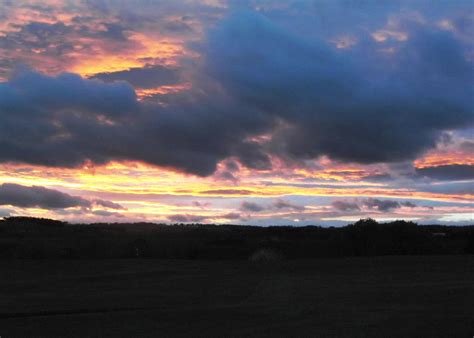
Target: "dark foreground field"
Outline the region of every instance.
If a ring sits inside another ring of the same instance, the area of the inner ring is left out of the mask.
[[[185,336],[216,337],[277,336],[300,337],[471,337],[474,333],[474,256],[423,256],[347,258],[302,260],[293,260],[263,265],[258,265],[244,261],[122,260],[21,260],[0,261],[0,334],[1,338],[16,337],[150,337]]]

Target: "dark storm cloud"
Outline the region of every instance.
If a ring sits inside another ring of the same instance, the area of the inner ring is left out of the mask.
[[[232,157],[248,168],[260,170],[271,169],[271,156],[279,156],[284,159],[297,160],[327,155],[338,160],[364,163],[393,162],[414,158],[423,151],[434,146],[444,131],[469,126],[473,119],[471,99],[472,89],[471,65],[465,61],[463,48],[451,33],[427,28],[411,22],[404,25],[410,36],[406,42],[400,42],[392,57],[376,51],[383,46],[368,38],[349,51],[339,51],[325,41],[291,33],[257,13],[239,12],[219,24],[200,47],[203,65],[193,68],[193,89],[168,96],[164,105],[137,101],[133,87],[123,82],[105,83],[97,79],[87,80],[72,74],[63,74],[56,77],[44,76],[31,71],[18,72],[9,82],[0,83],[0,162],[21,162],[51,166],[75,167],[89,161],[100,164],[115,160],[135,160],[204,176],[212,174],[220,161]],[[147,67],[120,72],[97,75],[101,80],[110,81],[121,79],[144,88],[176,80],[168,68]],[[48,35],[70,28],[61,26],[48,33],[49,26],[25,29],[25,34]],[[202,192],[210,194],[251,194],[247,190],[217,189]],[[18,34],[2,38],[10,49],[24,40]],[[106,30],[111,38],[120,39],[121,27],[110,27]],[[262,135],[268,136],[259,140],[253,137]]]
[[[243,142],[235,147],[235,154],[239,159],[242,164],[247,167],[253,169],[262,170],[271,169],[271,164],[270,159],[268,155],[259,143],[255,142]]]
[[[3,183],[5,184],[0,185],[0,205],[8,205],[26,208],[31,208],[33,207],[45,209],[62,209],[74,207],[91,207],[91,202],[80,197],[74,196],[50,189],[38,186],[29,187],[15,184]]]
[[[40,186],[25,186],[9,183],[0,184],[0,205],[8,205],[25,208],[58,209],[64,209],[78,207],[89,209],[93,206],[98,206],[110,209],[125,209],[121,205],[110,201],[99,199],[90,201],[81,197],[71,195],[52,189],[45,188]]]
[[[420,175],[439,180],[470,180],[474,179],[474,165],[458,165],[447,165],[419,168],[416,169],[416,173]]]
[[[133,89],[124,83],[107,84],[97,81],[87,81],[74,74],[63,74],[56,78],[49,77],[28,71],[23,71],[7,83],[0,83],[0,161],[22,162],[52,166],[76,166],[88,159],[97,163],[103,163],[109,160],[107,153],[119,151],[120,141],[114,138],[119,125],[127,120],[126,114],[138,110]]]
[[[149,66],[141,68],[131,68],[127,70],[114,72],[100,73],[93,76],[93,78],[99,79],[105,82],[126,81],[136,88],[146,89],[159,87],[159,86],[175,84],[179,81],[179,72],[177,69],[169,68],[159,65]]]
[[[235,172],[239,170],[239,166],[237,162],[230,160],[229,160],[225,162],[225,168],[230,172]]]
[[[253,145],[244,139],[251,135],[264,131],[267,125],[259,112],[254,109],[245,109],[228,98],[219,96],[212,92],[204,94],[192,92],[167,103],[165,107],[137,102],[133,88],[125,83],[104,83],[98,80],[87,80],[73,74],[62,74],[57,77],[51,77],[28,71],[22,71],[8,82],[0,84],[0,162],[22,162],[52,166],[75,167],[87,161],[100,164],[115,159],[139,160],[156,165],[174,168],[200,175],[208,175],[214,172],[219,161],[233,155],[246,157],[242,161],[251,166],[252,151],[241,151]],[[259,156],[254,156],[257,167],[262,160]]]
[[[323,154],[335,159],[364,163],[391,162],[414,158],[425,150],[435,145],[444,130],[456,128],[472,123],[473,115],[471,100],[472,88],[471,65],[465,60],[463,48],[450,32],[432,31],[413,23],[406,24],[405,29],[409,30],[410,38],[407,42],[402,42],[392,58],[376,51],[383,46],[372,40],[365,41],[350,51],[339,51],[323,40],[310,40],[301,35],[296,36],[277,26],[261,15],[248,12],[241,12],[224,21],[217,29],[211,31],[203,51],[206,56],[206,71],[225,86],[227,91],[242,101],[284,121],[284,127],[274,137],[270,145],[277,154],[298,158],[313,158]]]
[[[245,140],[250,136],[267,130],[268,125],[260,112],[253,109],[248,109],[226,97],[221,97],[215,92],[200,94],[201,87],[196,89],[197,93],[186,93],[192,97],[183,97],[176,101],[167,103],[165,108],[151,107],[144,114],[140,133],[148,143],[148,147],[140,150],[140,142],[133,146],[134,151],[145,161],[149,163],[173,167],[196,174],[204,176],[212,174],[216,169],[216,163],[230,156],[245,156],[241,150],[250,142]],[[245,157],[245,163],[250,166],[252,161]]]

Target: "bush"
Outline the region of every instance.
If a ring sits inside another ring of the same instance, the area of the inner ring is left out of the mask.
[[[263,248],[254,252],[249,258],[250,261],[254,263],[261,264],[265,264],[277,262],[282,260],[283,259],[283,255],[277,251],[273,249],[267,248]]]

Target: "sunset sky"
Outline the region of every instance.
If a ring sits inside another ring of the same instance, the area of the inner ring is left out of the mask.
[[[129,221],[223,223],[265,225],[341,225],[369,216],[381,221],[404,219],[424,224],[472,224],[474,208],[474,6],[472,1],[278,0],[127,0],[42,1],[4,0],[0,2],[0,217],[24,215],[60,219],[72,222],[125,222]]]

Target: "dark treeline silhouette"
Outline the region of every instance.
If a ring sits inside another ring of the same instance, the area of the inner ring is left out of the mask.
[[[301,258],[390,255],[474,254],[474,226],[418,225],[412,222],[398,221],[387,223],[379,223],[372,219],[363,219],[353,224],[338,228],[332,227],[307,226],[303,227],[279,226],[262,227],[234,225],[188,224],[118,223],[70,224],[55,220],[24,217],[9,217],[0,221],[0,258],[71,258],[132,258],[205,259],[247,259],[260,250],[272,251],[279,257],[290,259]]]

